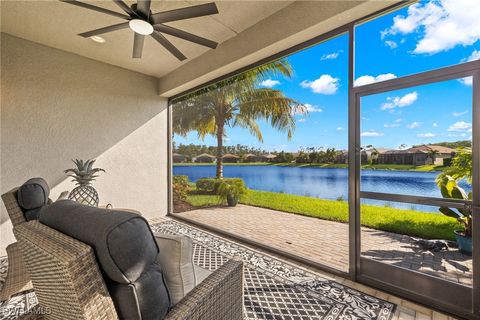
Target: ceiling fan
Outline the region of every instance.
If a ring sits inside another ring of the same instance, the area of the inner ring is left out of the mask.
[[[159,43],[180,61],[187,59],[162,33],[176,37],[214,49],[217,47],[218,43],[173,27],[167,25],[164,23],[209,15],[218,14],[218,10],[215,3],[210,3],[156,13],[152,13],[150,9],[151,4],[151,0],[138,0],[136,4],[129,6],[121,0],[113,0],[126,14],[120,13],[75,0],[60,0],[60,1],[113,16],[126,20],[125,22],[82,33],[78,35],[87,38],[122,29],[129,28],[134,31],[133,58],[141,58],[145,36],[149,35]]]

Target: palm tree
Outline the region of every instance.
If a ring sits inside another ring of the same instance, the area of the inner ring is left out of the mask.
[[[428,157],[432,160],[432,164],[435,164],[436,157],[439,153],[438,151],[431,148],[430,148],[428,152]]]
[[[173,132],[183,136],[192,131],[196,131],[202,140],[208,135],[215,136],[217,141],[217,151],[216,178],[223,178],[223,142],[226,135],[226,128],[239,127],[248,129],[259,141],[263,143],[263,136],[257,121],[262,120],[269,122],[272,127],[287,133],[289,140],[292,136],[295,128],[295,113],[306,113],[306,108],[295,100],[287,97],[279,90],[261,87],[260,82],[266,79],[277,76],[292,77],[292,69],[287,60],[282,59],[270,63],[213,85],[175,101],[173,105]]]

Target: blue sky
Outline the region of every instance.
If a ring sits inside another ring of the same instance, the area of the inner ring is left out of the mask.
[[[356,30],[355,57],[355,84],[360,85],[421,72],[480,58],[480,0],[433,0],[419,2],[358,26]],[[347,134],[348,58],[348,36],[344,34],[287,57],[295,71],[292,78],[269,79],[262,85],[281,90],[288,96],[304,104],[310,111],[308,116],[296,115],[297,127],[292,139],[288,141],[287,136],[271,128],[267,123],[259,122],[265,140],[261,144],[244,129],[227,128],[226,145],[242,144],[272,150],[296,151],[303,147],[333,147],[345,150],[348,144]],[[362,146],[371,144],[377,147],[396,148],[402,144],[407,145],[471,139],[472,107],[472,88],[471,79],[460,79],[424,86],[411,88],[362,98],[361,115]],[[185,138],[175,136],[176,143],[189,143],[215,145],[215,140],[209,136],[202,141],[197,138],[196,133],[191,133]]]

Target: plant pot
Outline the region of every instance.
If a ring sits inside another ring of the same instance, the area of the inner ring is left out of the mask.
[[[465,253],[471,254],[472,252],[472,238],[470,237],[465,236],[463,231],[461,230],[454,230],[456,241],[460,250]]]
[[[235,195],[228,194],[227,197],[227,202],[228,206],[233,207],[237,205],[238,203],[238,197],[234,196]]]

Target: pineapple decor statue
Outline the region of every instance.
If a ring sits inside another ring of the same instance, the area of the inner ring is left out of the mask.
[[[75,162],[76,168],[68,169],[64,171],[68,176],[72,177],[77,186],[72,190],[68,198],[82,204],[93,206],[98,206],[99,200],[97,191],[93,188],[91,184],[95,179],[99,175],[94,175],[101,171],[105,172],[104,169],[97,168],[93,168],[95,161],[94,159],[87,160],[85,161],[76,159],[71,161]]]

